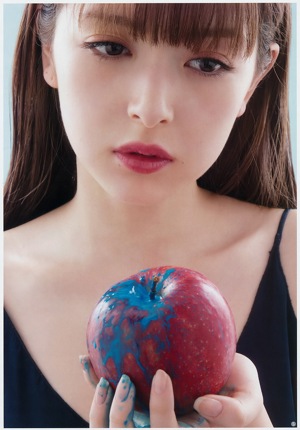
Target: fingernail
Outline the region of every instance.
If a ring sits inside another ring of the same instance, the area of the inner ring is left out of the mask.
[[[104,403],[107,397],[108,390],[109,386],[109,382],[104,378],[102,376],[96,388],[97,398],[97,403],[100,405]]]
[[[83,355],[81,355],[80,357],[79,355],[79,359],[82,369],[84,370],[82,371],[88,372],[89,370],[89,361],[87,356]]]
[[[121,379],[119,383],[120,384],[120,388],[118,391],[118,396],[121,401],[124,402],[126,401],[131,390],[130,390],[133,384],[132,383],[130,379],[127,375],[122,375]]]
[[[207,398],[199,398],[195,401],[194,405],[194,409],[196,409],[202,416],[207,417],[216,418],[222,411],[223,407],[221,402],[215,399]]]
[[[164,393],[165,389],[166,389],[167,383],[168,378],[166,373],[163,370],[159,369],[154,376],[152,384],[154,390],[157,394],[161,394]]]
[[[95,377],[94,372],[92,368],[91,363],[88,356],[81,356],[79,357],[81,366],[83,371],[84,377],[87,382],[91,384],[95,387],[97,387],[98,382],[98,378]]]

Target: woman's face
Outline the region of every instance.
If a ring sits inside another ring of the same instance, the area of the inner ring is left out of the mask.
[[[113,196],[125,201],[141,204],[153,203],[159,198],[165,198],[173,191],[185,193],[196,185],[195,181],[212,165],[221,152],[237,117],[243,113],[246,104],[255,87],[255,74],[256,58],[255,52],[246,60],[242,54],[234,57],[228,53],[226,34],[216,49],[212,50],[203,45],[196,53],[183,46],[176,47],[165,44],[154,45],[142,40],[135,41],[130,35],[128,19],[118,18],[118,29],[106,27],[105,32],[98,24],[96,31],[92,16],[84,18],[80,25],[72,7],[66,5],[58,15],[55,33],[52,46],[43,48],[44,75],[47,82],[58,89],[63,120],[68,137],[77,157],[79,172],[78,180],[84,177]]]

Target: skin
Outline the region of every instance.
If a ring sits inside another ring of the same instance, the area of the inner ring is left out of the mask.
[[[60,14],[53,44],[48,51],[44,49],[45,79],[54,87],[59,88],[60,101],[65,128],[87,180],[97,187],[97,192],[125,202],[140,205],[157,204],[166,200],[172,190],[178,189],[178,198],[194,196],[196,189],[190,185],[211,166],[223,148],[236,118],[241,114],[257,83],[254,73],[256,56],[252,56],[245,61],[239,57],[235,60],[226,55],[226,39],[216,53],[202,49],[197,56],[184,47],[176,48],[164,45],[154,47],[143,41],[134,42],[125,27],[119,30],[118,35],[102,34],[86,23],[81,31],[73,27],[72,16],[67,8]],[[175,159],[171,167],[163,170],[164,186],[157,187],[161,180],[162,174],[140,176],[138,187],[135,175],[121,167],[112,155],[112,151],[124,143],[137,140],[147,143],[158,143]],[[131,53],[112,58],[101,57],[97,49],[91,50],[83,48],[83,44],[104,41],[108,38],[116,43],[122,43]],[[236,69],[229,73],[223,70],[206,79],[194,63],[197,57],[213,56]],[[82,121],[82,112],[86,112],[86,120]],[[212,129],[217,122],[216,132],[212,133]],[[128,122],[128,117],[132,119],[132,124]],[[107,127],[108,122],[112,124],[111,128]],[[98,139],[101,132],[101,145]],[[81,66],[84,60],[84,71]],[[201,93],[201,97],[193,96]]]
[[[79,30],[70,7],[65,7],[59,15],[53,44],[43,47],[44,76],[47,83],[58,89],[65,128],[77,157],[78,173],[78,191],[72,201],[52,212],[5,234],[5,306],[30,353],[43,373],[56,391],[78,414],[98,427],[122,427],[132,408],[133,395],[128,397],[125,410],[120,414],[120,399],[108,390],[105,402],[99,404],[99,391],[85,383],[76,357],[85,353],[85,330],[90,313],[98,299],[108,287],[143,268],[166,264],[189,267],[202,272],[219,287],[233,311],[239,336],[246,322],[271,249],[282,210],[264,208],[216,195],[197,188],[195,181],[215,160],[222,150],[236,118],[244,112],[248,100],[268,69],[260,74],[255,74],[256,54],[245,60],[241,57],[228,58],[225,41],[211,54],[205,47],[196,55],[183,47],[153,46],[146,42],[131,40],[126,29],[122,27],[118,35],[92,30],[88,23]],[[235,389],[231,396],[208,396],[205,403],[200,399],[195,402],[195,410],[207,420],[208,426],[269,427],[271,423],[263,406],[256,370],[248,359],[237,355],[230,380]],[[173,162],[155,174],[141,175],[128,170],[116,160],[113,149],[130,141],[159,144],[173,156]],[[177,421],[173,411],[172,385],[167,375],[160,374],[150,396],[151,425],[157,427],[177,427]],[[282,265],[289,285],[292,304],[296,303],[296,274],[295,241],[296,215],[293,211],[288,217],[281,244]],[[119,59],[100,58],[96,51],[82,46],[86,43],[106,40],[125,45],[132,55],[121,55]],[[196,69],[195,59],[212,55],[220,61],[227,62],[233,69],[214,76],[205,76]],[[278,52],[278,45],[272,44],[271,52],[274,63]],[[200,417],[197,413],[193,419],[196,425]]]
[[[159,370],[153,378],[150,402],[150,423],[152,428],[199,427],[235,427],[239,428],[246,427],[273,427],[265,411],[256,368],[251,361],[241,354],[236,354],[234,361],[232,374],[223,390],[224,394],[220,395],[209,395],[199,398],[195,401],[194,408],[199,414],[193,413],[181,418],[178,422],[174,412],[174,403],[171,378],[163,371]],[[97,384],[95,394],[90,413],[90,426],[95,428],[100,427],[125,427],[124,423],[129,427],[134,427],[134,420],[127,421],[128,414],[134,407],[134,396],[129,398],[125,407],[123,398],[124,392],[122,380],[117,387],[114,398],[111,389],[107,387],[105,401],[100,404],[97,400],[103,392],[101,385]],[[85,372],[85,379],[91,383],[96,383],[97,379],[96,375],[90,373],[88,377]],[[86,363],[90,362],[87,356],[81,358]],[[239,389],[231,388],[238,383]]]

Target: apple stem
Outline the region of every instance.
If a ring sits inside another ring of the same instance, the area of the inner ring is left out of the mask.
[[[159,278],[160,277],[156,276],[153,278],[153,282],[152,287],[150,293],[150,299],[153,300],[155,299],[156,292],[156,288],[158,281],[159,283]]]

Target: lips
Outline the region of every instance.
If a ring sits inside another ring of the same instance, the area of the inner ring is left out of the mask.
[[[150,145],[139,143],[129,143],[122,146],[113,151],[119,161],[127,168],[137,173],[148,174],[153,173],[165,167],[170,164],[173,160],[172,156],[162,148],[157,145]]]

